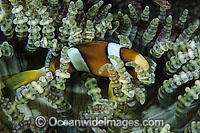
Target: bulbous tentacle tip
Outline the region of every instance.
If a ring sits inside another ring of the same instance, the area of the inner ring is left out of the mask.
[[[145,58],[140,54],[138,54],[135,58],[135,63],[142,67],[146,72],[149,68],[149,64]]]

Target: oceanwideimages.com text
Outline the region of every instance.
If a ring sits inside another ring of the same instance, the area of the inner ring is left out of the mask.
[[[136,119],[134,120],[112,120],[105,117],[102,119],[97,118],[93,119],[86,119],[82,120],[78,119],[74,120],[64,120],[58,119],[55,117],[51,117],[47,120],[46,118],[42,116],[37,116],[35,120],[35,125],[38,127],[43,127],[47,124],[52,127],[59,126],[68,126],[75,127],[77,126],[82,127],[86,127],[88,126],[93,127],[97,126],[112,127],[121,127],[125,129],[129,127],[133,127],[150,126],[157,126],[161,127],[165,125],[164,120],[145,120],[141,121]]]

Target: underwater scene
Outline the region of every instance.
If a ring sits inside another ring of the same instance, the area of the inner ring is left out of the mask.
[[[200,23],[200,0],[0,0],[0,112],[0,133],[108,133],[200,133],[200,29],[198,28]]]

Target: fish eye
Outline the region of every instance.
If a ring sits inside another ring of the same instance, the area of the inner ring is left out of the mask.
[[[126,70],[129,71],[135,70],[134,69],[134,67],[130,66],[126,66]]]

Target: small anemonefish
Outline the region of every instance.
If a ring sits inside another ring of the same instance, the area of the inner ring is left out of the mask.
[[[78,71],[86,71],[98,76],[109,77],[109,72],[105,71],[99,75],[99,71],[100,67],[107,63],[112,63],[112,64],[116,69],[116,63],[113,59],[109,59],[108,56],[110,55],[114,55],[121,58],[122,61],[125,62],[133,61],[134,62],[140,66],[145,70],[149,70],[149,64],[141,54],[131,49],[126,48],[116,43],[111,42],[99,41],[95,41],[91,42],[88,42],[69,48],[67,52],[68,56],[69,57],[71,62],[69,64],[68,72],[70,73]],[[6,83],[8,87],[13,89],[14,90],[21,86],[38,80],[40,76],[45,76],[46,74],[44,67],[43,68],[36,70],[31,70],[20,73],[15,75],[9,79],[8,79]],[[54,74],[57,69],[59,69],[60,65],[60,56],[58,56],[51,62],[49,70]],[[128,73],[132,76],[136,76],[136,73],[133,68],[126,67]]]
[[[170,9],[171,8],[171,4],[166,0],[153,0],[153,2],[157,3],[157,4],[166,9]]]
[[[166,9],[170,9],[171,8],[171,4],[166,0],[129,0],[129,2],[133,5],[137,6],[137,7],[141,8],[143,6],[140,4],[144,3],[142,4],[148,5],[152,3],[153,2],[157,4]]]

